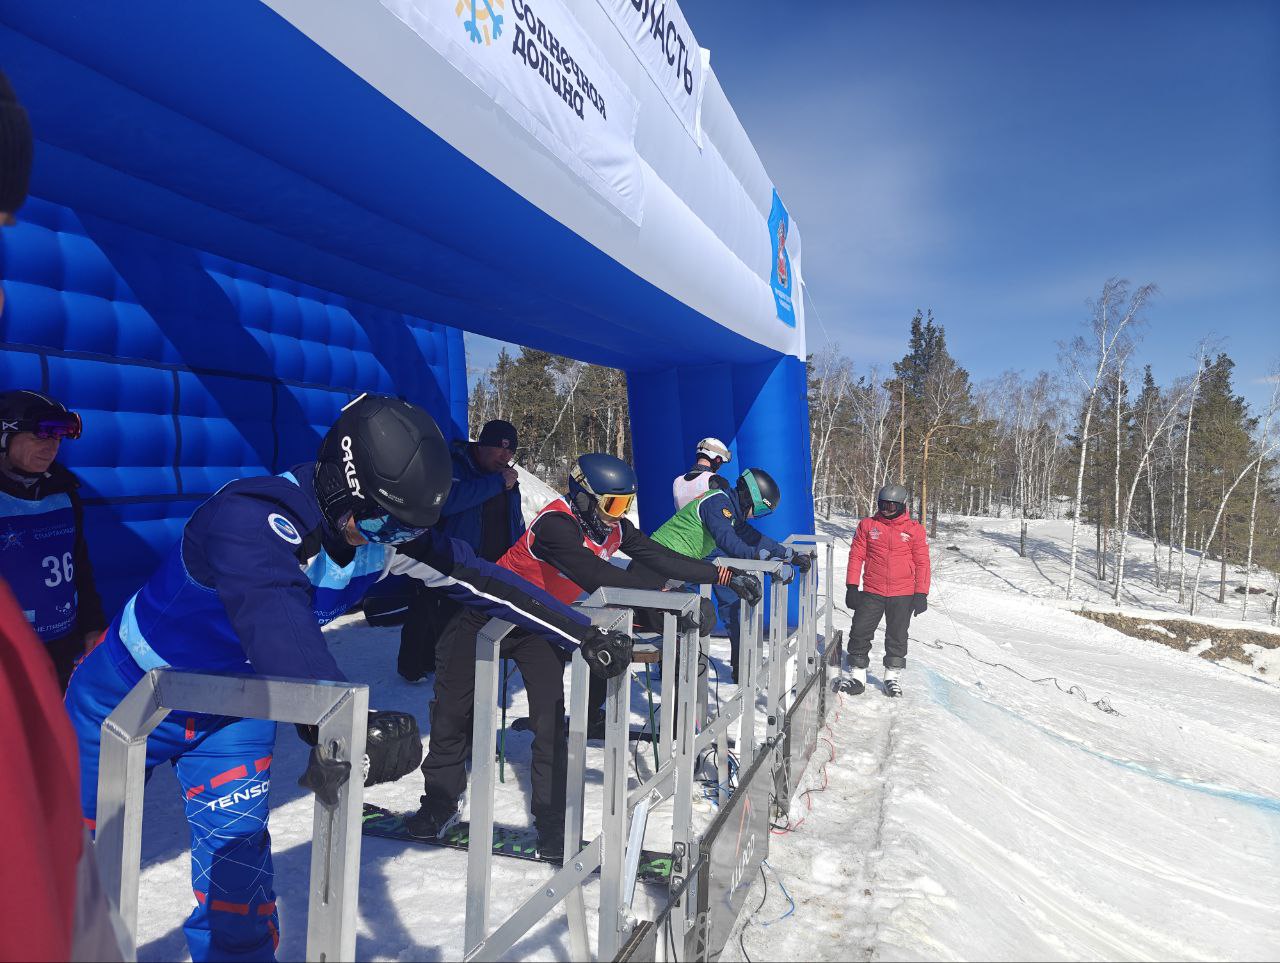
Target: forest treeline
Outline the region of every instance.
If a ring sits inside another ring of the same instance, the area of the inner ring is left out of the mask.
[[[808,358],[811,443],[816,514],[873,512],[875,493],[885,481],[901,481],[912,491],[912,511],[935,527],[937,513],[1072,519],[1069,596],[1085,576],[1121,599],[1126,575],[1126,542],[1133,534],[1152,540],[1151,581],[1195,611],[1197,586],[1217,580],[1219,601],[1226,601],[1229,565],[1245,568],[1242,610],[1259,591],[1257,571],[1280,572],[1280,379],[1273,368],[1270,403],[1256,411],[1236,390],[1233,359],[1207,339],[1187,346],[1188,368],[1165,383],[1158,382],[1141,354],[1145,338],[1159,335],[1158,320],[1150,316],[1154,288],[1111,279],[1103,285],[1074,335],[1062,341],[1058,367],[1029,374],[1013,371],[976,385],[948,346],[945,327],[929,310],[917,311],[905,326],[906,353],[890,366],[863,365],[832,344]],[[629,460],[631,452],[625,373],[523,348],[514,356],[504,351],[470,395],[472,429],[497,416],[513,421],[521,432],[521,464],[558,488],[578,452],[607,451]],[[1264,598],[1276,620],[1276,584]]]

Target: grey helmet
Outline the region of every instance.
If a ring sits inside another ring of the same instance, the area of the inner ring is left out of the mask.
[[[909,494],[907,490],[902,484],[887,484],[880,489],[877,498],[878,501],[883,501],[894,502],[905,505],[909,498]]]
[[[894,519],[901,515],[905,512],[909,496],[908,490],[900,484],[887,484],[881,488],[878,494],[878,504],[879,514],[886,519]]]

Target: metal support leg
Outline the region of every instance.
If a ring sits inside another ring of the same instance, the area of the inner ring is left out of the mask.
[[[158,704],[154,675],[147,674],[103,723],[100,745],[95,854],[109,902],[116,908],[132,943],[136,944],[139,881],[147,734],[156,727],[168,712]]]
[[[740,691],[742,695],[742,710],[737,741],[740,771],[746,771],[754,760],[757,746],[756,722],[757,681],[762,660],[761,637],[762,610],[760,604],[750,605],[745,601],[740,601],[741,648],[740,653]]]
[[[627,834],[627,753],[629,749],[630,717],[631,671],[629,666],[625,673],[608,680],[606,701],[604,779],[604,810],[602,816],[602,844],[598,948],[600,959],[613,959],[623,942],[623,924],[625,841]],[[630,613],[624,631],[631,632]],[[675,617],[668,613],[664,619],[672,621]]]
[[[566,847],[565,864],[569,865],[572,856],[576,854],[583,840],[585,799],[586,739],[588,706],[589,670],[579,651],[575,652],[571,664],[571,679],[569,721],[569,737],[567,759],[565,841]],[[566,912],[568,919],[571,955],[574,960],[587,960],[591,958],[583,893],[581,887],[576,887],[566,898]]]
[[[831,623],[832,616],[835,615],[836,601],[836,542],[827,542],[827,633],[824,637],[827,645],[831,645],[836,636],[832,634]],[[822,648],[826,651],[826,647]]]
[[[658,731],[654,736],[660,743],[658,761],[659,767],[671,758],[672,752],[676,698],[676,686],[678,674],[678,646],[674,620],[664,618],[663,627],[663,641],[661,658],[662,676],[660,688],[661,696]]]
[[[129,940],[136,944],[140,852],[147,736],[172,710],[318,726],[318,746],[338,762],[350,762],[359,774],[367,727],[368,691],[366,686],[257,676],[216,675],[159,669],[150,671],[103,722],[100,749],[95,853],[108,902],[119,911]],[[363,785],[357,775],[341,787],[336,807],[326,807],[317,799],[314,819],[306,959],[333,961],[354,959]]]
[[[308,958],[316,960],[355,960],[355,950],[363,787],[361,768],[366,746],[368,707],[368,689],[362,687],[350,691],[319,723],[317,743],[331,758],[352,763],[352,777],[340,787],[337,806],[327,807],[317,798],[314,810],[310,876],[310,897],[307,933]]]
[[[671,886],[674,891],[697,863],[698,840],[693,825],[692,805],[696,758],[695,729],[697,656],[696,635],[691,632],[684,635],[681,654],[678,733],[675,751],[675,787],[673,797],[673,860],[680,868],[680,873],[673,871]],[[690,886],[671,910],[671,919],[679,956],[683,957],[683,946],[697,903],[696,886]]]
[[[643,849],[650,808],[654,800],[653,794],[643,798],[636,806],[632,814],[624,868],[624,885],[623,904],[625,913],[629,913],[633,904],[639,864]]]
[[[769,672],[767,705],[767,740],[771,744],[776,741],[780,732],[785,709],[784,700],[785,679],[787,666],[787,587],[774,578],[772,582],[772,599],[769,628]]]
[[[468,847],[468,876],[464,943],[465,951],[469,954],[483,942],[488,929],[489,894],[493,856],[492,845],[494,817],[495,763],[490,749],[496,741],[495,705],[499,683],[499,653],[501,642],[512,627],[509,623],[492,618],[477,635],[473,720],[470,829]]]

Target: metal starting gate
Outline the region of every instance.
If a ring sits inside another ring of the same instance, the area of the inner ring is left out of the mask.
[[[586,841],[588,667],[576,652],[571,663],[564,865],[512,912],[494,924],[493,836],[497,766],[490,751],[473,751],[464,951],[466,960],[499,960],[529,931],[564,906],[573,959],[702,960],[717,957],[731,932],[762,860],[768,855],[770,816],[786,814],[824,719],[829,673],[839,666],[839,638],[832,633],[833,543],[828,536],[804,535],[787,538],[787,545],[825,551],[825,566],[813,565],[794,588],[778,579],[784,562],[721,558],[717,563],[759,573],[767,588],[757,605],[740,602],[739,685],[726,701],[711,703],[708,672],[700,672],[699,594],[602,588],[581,604],[598,626],[631,632],[634,608],[662,612],[662,633],[638,637],[635,664],[660,662],[662,668],[653,771],[629,775],[632,669],[607,683],[600,832]],[[160,669],[149,673],[102,725],[96,850],[109,896],[135,940],[146,736],[172,710],[203,712],[319,725],[319,746],[335,761],[361,760],[364,753],[368,687],[249,676],[208,675]],[[363,786],[354,778],[345,783],[333,808],[316,800],[306,958],[321,961],[354,959]],[[513,626],[492,619],[477,636],[473,747],[492,747],[496,741],[501,642]],[[636,918],[637,871],[647,833],[660,821],[669,820],[672,868],[669,886],[654,920]],[[711,779],[698,770],[713,749],[716,815],[699,828],[692,801]],[[599,910],[594,953],[588,928],[583,888],[599,872]],[[730,754],[738,759],[736,786],[730,791]]]

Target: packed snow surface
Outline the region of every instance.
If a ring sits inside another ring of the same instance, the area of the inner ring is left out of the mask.
[[[723,957],[762,959],[1280,959],[1280,692],[1272,673],[1241,665],[1231,668],[1082,619],[1062,600],[1069,522],[1030,522],[1029,558],[1017,555],[1018,521],[945,519],[933,548],[935,579],[928,612],[913,621],[904,698],[890,701],[873,683],[863,695],[837,699],[803,784],[812,789],[792,806],[791,830],[772,836],[767,869],[746,900],[745,928],[731,940]],[[358,958],[396,960],[461,958],[466,854],[365,839],[362,852]],[[185,958],[182,923],[190,901],[187,834],[175,780],[159,770],[146,791],[139,959]],[[279,728],[271,820],[282,927],[281,959],[303,957],[312,801],[296,784],[306,756],[291,727]],[[369,629],[360,616],[348,616],[327,630],[336,656],[351,678],[371,683],[374,706],[414,710],[425,728],[431,685],[406,685],[394,672],[399,629]],[[509,733],[507,778],[497,794],[499,822],[527,824],[529,733]],[[511,909],[550,874],[540,867],[499,858],[496,867],[496,906]],[[512,958],[569,959],[564,917],[553,916],[514,948]],[[1177,614],[1177,608],[1136,569],[1121,610],[1144,619]],[[415,809],[421,782],[413,776],[367,791],[368,800],[399,809]],[[837,600],[842,606],[845,558],[855,518],[834,518]],[[1213,624],[1238,625],[1239,597],[1225,607],[1204,598]],[[1269,595],[1252,600],[1249,628],[1263,629]],[[1080,594],[1100,606],[1108,601],[1103,588],[1084,575]],[[599,820],[598,782],[588,782],[589,819]],[[523,691],[513,682],[509,719],[523,715]],[[872,653],[873,682],[884,649],[878,633]],[[840,610],[835,625],[848,630],[849,616]]]

